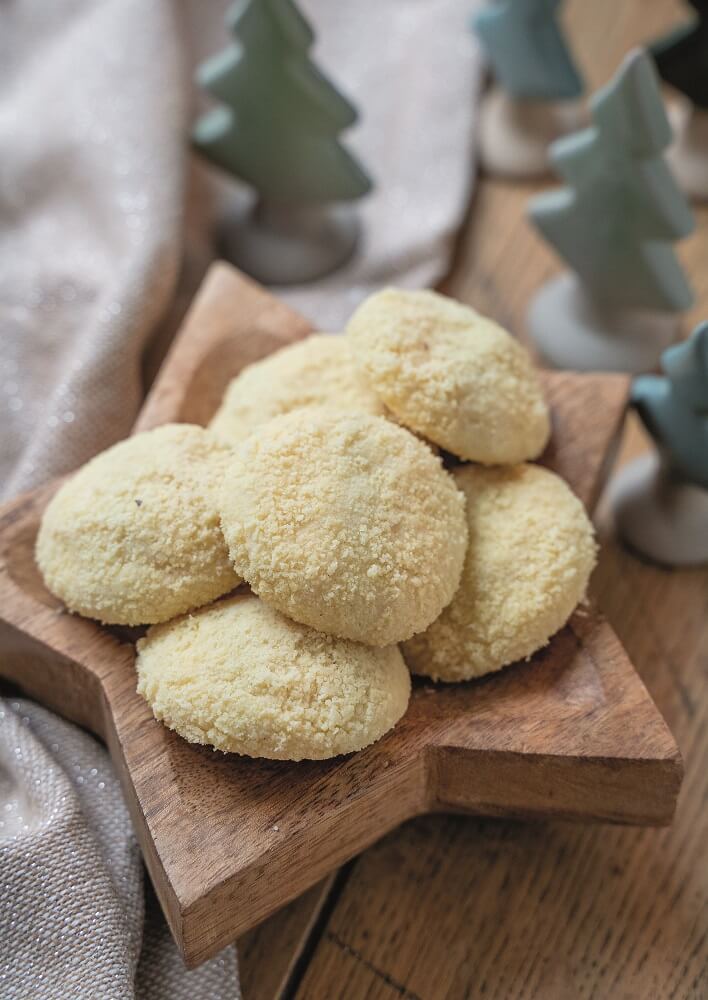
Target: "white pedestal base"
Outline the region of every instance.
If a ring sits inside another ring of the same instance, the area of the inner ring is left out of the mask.
[[[633,549],[656,563],[668,566],[697,566],[708,562],[708,491],[678,479],[670,472],[654,452],[640,457],[619,471],[611,483],[609,497],[614,511],[617,530],[622,539]]]
[[[549,172],[547,153],[548,147],[556,138],[581,128],[586,122],[582,103],[578,101],[521,101],[514,98],[497,86],[493,86],[482,98],[478,138],[480,162],[484,170],[490,173],[512,179],[519,179],[543,176]]]
[[[220,225],[217,237],[220,251],[226,259],[261,283],[272,285],[286,285],[310,282],[337,269],[351,258],[357,246],[360,233],[360,223],[355,207],[348,203],[339,204],[292,206],[258,204],[246,213],[239,211],[227,216]]]
[[[672,103],[669,107],[669,117],[674,133],[675,139],[667,154],[668,161],[683,192],[690,197],[700,200],[708,200],[708,110],[695,107],[688,101],[684,99]]]
[[[663,351],[678,338],[679,320],[673,314],[634,309],[616,309],[596,303],[588,296],[574,273],[566,272],[543,286],[531,301],[528,314],[529,333],[545,364],[550,367],[583,371],[613,371],[631,373],[641,373],[655,370]]]

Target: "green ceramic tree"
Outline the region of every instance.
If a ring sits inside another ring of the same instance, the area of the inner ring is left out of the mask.
[[[231,8],[227,21],[238,41],[200,66],[196,80],[222,104],[199,118],[193,132],[194,145],[210,161],[253,187],[263,200],[284,205],[354,200],[366,194],[372,186],[364,170],[339,141],[339,134],[356,122],[356,110],[310,61],[308,53],[315,36],[292,0],[241,0]]]
[[[692,293],[671,244],[693,230],[693,217],[662,156],[672,139],[652,62],[643,50],[635,52],[613,80],[591,98],[592,127],[556,142],[551,150],[552,165],[569,186],[540,195],[530,203],[530,217],[538,229],[596,298],[614,305],[673,311],[683,310],[691,304]]]

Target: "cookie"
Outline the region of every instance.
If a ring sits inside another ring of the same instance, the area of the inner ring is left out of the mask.
[[[149,703],[156,717],[189,741],[249,756],[288,760],[323,759],[358,750],[374,742],[395,725],[407,708],[410,692],[410,677],[397,646],[376,649],[331,637],[291,621],[253,595],[244,592],[166,624],[155,626],[138,643],[138,691]]]
[[[108,624],[139,625],[165,621],[227,593],[240,582],[231,565],[219,524],[216,494],[231,452],[199,426],[173,424],[135,435],[99,454],[66,482],[49,503],[42,520],[36,547],[36,558],[47,586],[69,609]]]
[[[511,464],[537,457],[544,449],[550,435],[550,417],[536,372],[527,351],[500,326],[467,307],[435,292],[387,289],[368,298],[354,313],[347,328],[356,361],[367,381],[400,422],[460,458],[487,464]]]
[[[344,412],[382,414],[385,408],[377,396],[367,385],[354,364],[349,340],[343,335],[316,334],[282,349],[266,358],[247,367],[229,384],[221,405],[208,428],[227,443],[238,444],[248,436],[254,428],[276,416],[312,405],[320,405]]]
[[[235,454],[226,474],[221,495],[222,527],[235,569],[265,601],[295,620],[333,635],[381,647],[399,641],[427,628],[453,596],[459,582],[467,541],[464,498],[439,460],[427,446],[404,429],[380,417],[310,408],[279,417],[257,429]]]
[[[428,630],[403,645],[404,656],[412,672],[443,681],[461,681],[486,674],[529,656],[544,645],[566,622],[583,596],[597,555],[593,529],[584,508],[563,480],[544,468],[528,464],[506,468],[461,467],[453,474],[467,501],[469,545],[460,587],[450,604]]]

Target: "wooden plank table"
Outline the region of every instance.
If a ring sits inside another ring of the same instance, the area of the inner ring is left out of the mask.
[[[297,996],[298,1000],[420,998],[426,1000],[537,998],[544,1000],[661,1000],[708,997],[708,684],[708,571],[666,572],[643,564],[615,544],[607,510],[597,520],[604,547],[594,579],[594,595],[615,628],[677,738],[686,761],[686,777],[675,823],[665,830],[499,822],[455,817],[428,817],[408,824],[239,941],[244,1000]],[[535,186],[481,179],[456,251],[454,268],[442,288],[495,317],[523,338],[525,309],[531,293],[558,268],[553,256],[524,221],[524,207]],[[607,81],[627,49],[666,30],[687,14],[687,7],[675,0],[570,0],[566,7],[569,32],[582,67],[593,87]],[[697,231],[680,249],[696,292],[696,305],[686,318],[686,330],[708,315],[708,207],[697,212]],[[620,461],[647,447],[637,423],[629,422]]]

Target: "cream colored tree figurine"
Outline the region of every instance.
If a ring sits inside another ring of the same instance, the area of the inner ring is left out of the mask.
[[[292,0],[238,0],[226,19],[238,41],[200,66],[196,80],[221,104],[199,118],[193,130],[193,144],[206,159],[249,185],[256,194],[255,205],[247,216],[227,221],[223,228],[223,246],[228,259],[266,283],[290,283],[310,280],[339,266],[353,253],[360,226],[350,204],[370,191],[370,179],[352,154],[340,143],[339,134],[356,122],[356,110],[319,71],[307,56],[315,36]]]
[[[513,178],[543,175],[548,171],[547,151],[549,144],[559,137],[580,127],[583,119],[582,107],[578,100],[583,90],[583,83],[569,50],[558,17],[561,0],[491,0],[473,19],[473,28],[484,50],[494,78],[493,85],[483,99],[480,114],[479,148],[482,166],[491,173]]]
[[[695,11],[695,18],[670,34],[652,43],[651,50],[660,76],[678,95],[669,107],[669,115],[674,131],[674,141],[668,153],[669,160],[681,187],[689,196],[699,199],[708,199],[708,0],[688,0]]]
[[[708,323],[702,323],[689,340],[667,350],[662,357],[663,376],[641,376],[634,381],[631,401],[656,445],[656,452],[643,456],[621,471],[613,482],[612,497],[618,530],[624,539],[636,550],[657,562],[669,565],[692,565],[708,562]]]
[[[641,48],[629,54],[614,78],[591,98],[592,127],[556,142],[551,149],[552,162],[568,186],[539,195],[530,202],[529,218],[570,269],[542,287],[531,303],[528,319],[530,334],[546,364],[561,368],[639,372],[654,370],[664,349],[676,339],[680,313],[692,304],[692,291],[671,244],[693,230],[691,209],[675,182],[662,155],[672,139],[652,60]]]

